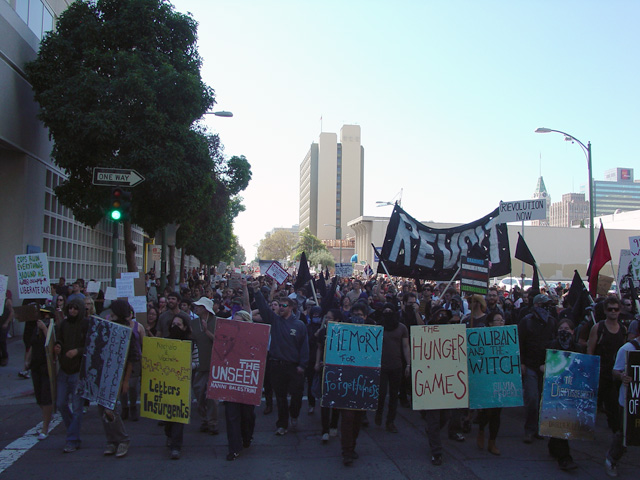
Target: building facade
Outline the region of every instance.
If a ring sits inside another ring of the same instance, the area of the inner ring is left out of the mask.
[[[320,134],[318,142],[312,144],[300,166],[300,196],[299,219],[300,232],[308,227],[312,234],[323,240],[334,239],[345,239],[347,234],[347,223],[363,214],[364,179],[364,150],[361,144],[361,131],[359,125],[344,125],[341,129],[339,142],[336,134],[325,132]]]
[[[621,168],[620,167],[605,171],[605,180],[594,180],[594,216],[610,215],[616,212],[626,212],[640,209],[640,182],[634,181],[634,172],[633,168]],[[586,187],[582,185],[582,192],[586,191]]]
[[[585,193],[570,193],[562,195],[562,201],[551,204],[549,218],[549,226],[556,227],[564,227],[579,226],[581,221],[588,226],[589,210],[589,203],[585,198]]]

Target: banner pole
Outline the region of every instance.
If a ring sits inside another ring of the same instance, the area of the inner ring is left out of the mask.
[[[378,255],[379,259],[379,263],[382,265],[384,270],[388,277],[391,277],[387,268],[382,259],[382,257],[380,253],[379,254],[374,244],[372,242],[371,244],[372,246],[376,255]]]
[[[445,288],[443,291],[443,297],[444,295],[444,294],[453,282],[461,270],[461,264],[454,275],[445,287]]]

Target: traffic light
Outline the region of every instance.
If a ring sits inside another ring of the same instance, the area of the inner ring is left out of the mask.
[[[116,222],[126,221],[130,219],[131,192],[128,192],[119,187],[112,188],[110,208],[108,212],[108,218]]]

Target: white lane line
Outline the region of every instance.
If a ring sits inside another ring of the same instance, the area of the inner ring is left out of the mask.
[[[39,442],[37,435],[42,427],[42,421],[39,424],[29,430],[21,437],[17,439],[5,447],[0,453],[0,474],[14,463],[30,449]],[[61,423],[62,419],[60,415],[56,414],[52,419],[49,426],[49,432],[51,432],[55,427]]]

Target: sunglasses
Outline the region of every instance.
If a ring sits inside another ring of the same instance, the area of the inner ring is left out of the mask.
[[[289,304],[286,303],[282,304],[284,303],[280,303],[279,306],[283,308],[285,308],[289,307]]]
[[[612,312],[617,312],[621,309],[617,308],[607,308],[607,311]]]

